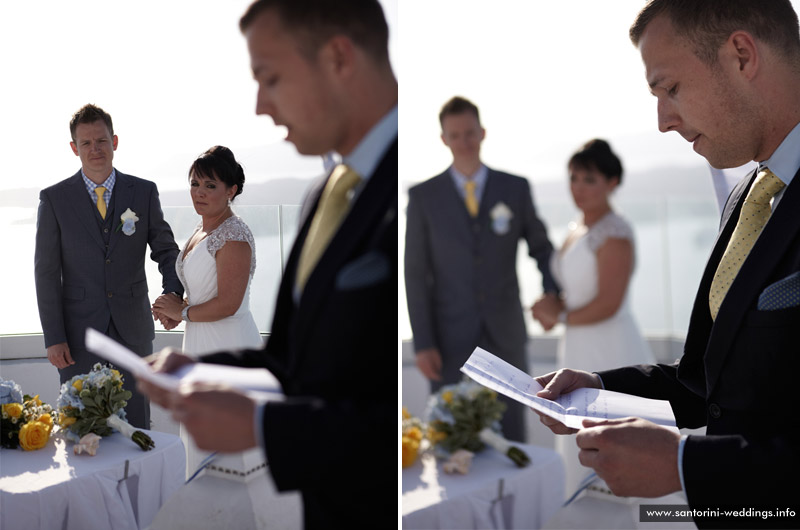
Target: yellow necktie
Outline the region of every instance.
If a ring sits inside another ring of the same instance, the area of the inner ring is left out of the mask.
[[[467,209],[469,213],[472,217],[476,217],[479,210],[479,206],[476,195],[476,184],[473,180],[469,180],[464,184],[465,190],[465,204]]]
[[[716,319],[720,306],[736,276],[771,215],[770,199],[784,187],[784,183],[773,173],[765,167],[759,174],[746,197],[742,206],[739,218],[727,247],[720,261],[711,285],[709,296],[709,305],[712,318]]]
[[[333,171],[323,191],[315,214],[313,218],[300,255],[296,278],[296,286],[302,291],[307,280],[349,209],[350,204],[348,193],[361,181],[361,177],[352,169],[340,163]]]
[[[107,210],[107,207],[104,199],[104,195],[106,188],[102,186],[98,186],[94,190],[97,196],[97,201],[96,205],[99,212],[102,218],[105,219]]]

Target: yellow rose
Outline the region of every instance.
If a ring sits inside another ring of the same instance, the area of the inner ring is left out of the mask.
[[[422,432],[419,427],[414,426],[404,431],[403,436],[414,439],[419,441],[423,438]]]
[[[75,381],[74,381],[72,385],[78,392],[81,392],[83,385],[83,380],[79,379]]]
[[[9,417],[14,418],[19,418],[23,411],[23,406],[19,403],[10,403],[2,405],[2,411],[6,413]]]
[[[408,419],[411,417],[406,407],[402,407],[402,419]]]
[[[402,467],[405,468],[410,466],[416,461],[419,446],[419,442],[406,436],[402,436]]]
[[[442,394],[442,399],[448,404],[452,403],[453,396],[453,392],[451,391],[446,391]]]
[[[117,370],[115,369],[111,369],[111,373],[112,373],[115,379],[122,379],[122,377],[121,373]]]
[[[59,423],[61,427],[68,427],[75,423],[78,419],[74,417],[65,416],[67,415],[62,414],[59,419]]]
[[[40,400],[39,395],[36,395],[35,397],[29,400],[34,402],[36,406],[40,406],[42,405],[42,401]]]
[[[48,430],[52,431],[53,424],[53,420],[51,414],[47,413],[41,415],[38,419],[39,422],[43,423],[48,426]]]
[[[22,426],[19,433],[20,446],[27,451],[41,449],[47,444],[50,433],[50,428],[45,423],[38,421],[33,421]]]

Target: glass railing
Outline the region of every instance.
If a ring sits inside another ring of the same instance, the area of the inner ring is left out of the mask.
[[[42,333],[38,313],[33,268],[35,244],[36,208],[0,208],[0,243],[4,249],[4,257],[0,262],[0,277],[4,279],[2,285],[2,311],[0,319],[0,335]],[[299,205],[267,205],[263,206],[236,206],[235,211],[250,227],[255,238],[257,267],[250,289],[250,306],[260,331],[268,333],[272,320],[273,306],[283,268],[296,233],[299,211]],[[192,207],[169,207],[164,209],[165,218],[172,228],[178,245],[183,247],[200,219]],[[156,263],[147,259],[146,270],[151,300],[155,299],[161,292],[161,279]],[[176,330],[182,330],[182,323]]]
[[[706,261],[716,237],[719,221],[719,210],[712,196],[707,200],[672,197],[651,199],[631,199],[619,201],[614,208],[633,225],[636,244],[636,265],[629,292],[633,312],[644,334],[650,336],[685,336],[695,295]],[[537,205],[539,214],[547,226],[550,240],[559,248],[566,236],[568,224],[580,217],[572,202],[562,201],[539,201]],[[541,276],[534,261],[528,257],[526,243],[520,242],[517,267],[523,307],[529,307],[541,293]],[[410,339],[412,335],[405,300],[400,298],[400,339]],[[542,328],[532,318],[528,310],[524,312],[530,336],[543,334]],[[405,237],[405,212],[401,216],[401,238]]]
[[[630,297],[634,313],[645,334],[681,336],[685,333],[696,290],[706,260],[717,233],[719,214],[714,200],[671,198],[621,200],[616,209],[628,219],[634,227],[636,239],[636,268],[631,286]],[[36,301],[33,266],[36,208],[6,208],[0,208],[0,240],[4,253],[0,266],[3,302],[0,323],[0,334],[41,333]],[[252,229],[256,240],[257,268],[251,287],[251,308],[260,330],[267,333],[271,324],[274,301],[284,264],[296,233],[299,211],[297,205],[270,205],[266,206],[239,206],[234,209]],[[558,247],[564,239],[568,223],[577,218],[578,213],[570,201],[550,201],[537,204],[541,216],[547,225],[551,241]],[[525,244],[521,242],[518,263],[522,305],[529,305],[541,292],[541,279],[535,264],[528,256]],[[178,244],[182,247],[200,219],[191,207],[165,208],[165,217],[172,227]],[[147,274],[152,300],[161,292],[161,279],[154,262],[147,260]],[[398,327],[400,339],[412,338],[404,299],[401,295]],[[540,335],[542,329],[526,314],[529,334]],[[405,238],[405,214],[401,208],[400,237]]]

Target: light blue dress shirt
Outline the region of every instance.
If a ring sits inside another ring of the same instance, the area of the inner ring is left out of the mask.
[[[116,173],[114,167],[112,170],[108,178],[101,184],[96,184],[87,177],[81,168],[81,175],[84,181],[84,183],[92,201],[96,205],[97,203],[97,196],[95,192],[95,188],[102,186],[106,188],[103,197],[107,207],[110,203],[112,194],[116,179]]]

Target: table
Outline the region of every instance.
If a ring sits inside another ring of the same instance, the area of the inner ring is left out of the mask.
[[[504,455],[489,448],[475,455],[469,473],[465,475],[452,475],[442,472],[442,461],[438,461],[430,454],[425,454],[413,465],[402,471],[402,529],[478,528],[539,528],[557,511],[564,501],[564,467],[560,456],[553,450],[535,446],[518,444],[532,460],[526,468],[518,468]]]
[[[185,454],[183,444],[178,436],[154,431],[146,431],[157,445],[150,451],[142,451],[135,443],[118,433],[102,439],[96,456],[73,455],[72,442],[67,442],[59,436],[52,437],[44,449],[27,452],[20,449],[0,449],[0,529],[32,529],[129,530],[145,528],[150,524],[161,506],[185,481]]]

